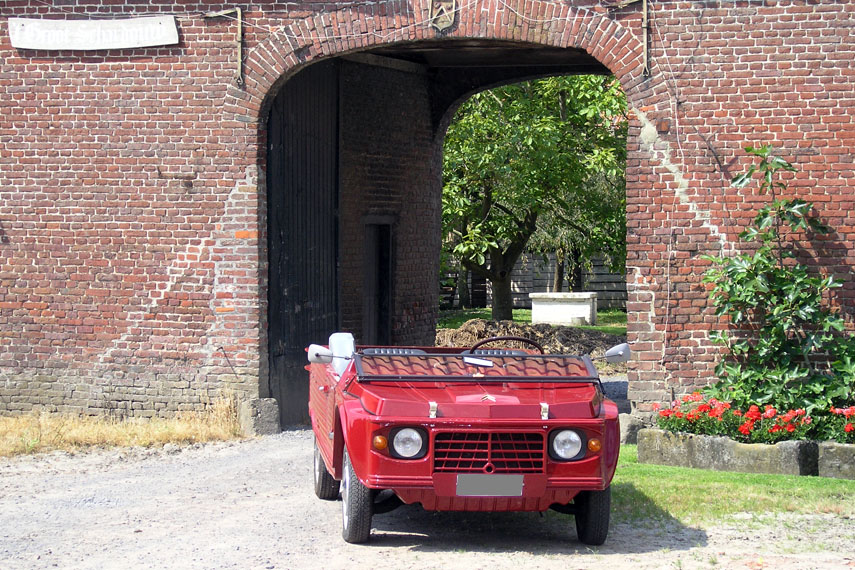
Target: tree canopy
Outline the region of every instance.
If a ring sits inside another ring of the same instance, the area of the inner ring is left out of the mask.
[[[597,254],[606,254],[613,268],[622,269],[625,262],[625,220],[626,100],[616,80],[605,76],[562,76],[515,84],[475,94],[460,107],[446,135],[444,157],[443,224],[454,257],[467,269],[491,281],[493,288],[493,319],[511,319],[511,272],[517,260],[527,247],[541,251],[574,252],[575,259],[584,261]]]

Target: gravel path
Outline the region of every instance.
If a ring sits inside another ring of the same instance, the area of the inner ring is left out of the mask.
[[[319,501],[311,490],[311,433],[303,429],[238,443],[199,445],[182,449],[102,451],[76,455],[57,453],[0,460],[0,569],[33,568],[241,568],[414,568],[494,569],[511,568],[627,568],[855,568],[855,519],[825,516],[790,516],[775,519],[747,516],[715,528],[690,528],[675,524],[667,528],[614,524],[605,547],[589,549],[576,541],[571,517],[554,514],[514,513],[499,514],[429,513],[411,505],[377,517],[369,545],[348,545],[340,539],[340,503]]]

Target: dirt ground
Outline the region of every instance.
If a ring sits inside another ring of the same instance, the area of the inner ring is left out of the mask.
[[[306,430],[291,430],[278,435],[233,443],[200,445],[184,448],[105,450],[75,455],[57,453],[0,460],[0,569],[95,568],[207,569],[360,568],[541,569],[628,568],[855,568],[855,519],[826,516],[740,516],[716,526],[699,528],[681,525],[614,524],[604,547],[589,548],[577,542],[571,516],[529,513],[488,514],[429,513],[413,505],[376,517],[370,543],[350,546],[340,539],[340,502],[322,502],[313,495],[311,481],[312,434]]]
[[[597,331],[568,326],[558,326],[546,324],[525,324],[508,321],[491,321],[480,319],[473,319],[466,322],[457,329],[438,329],[436,337],[436,346],[468,347],[479,341],[490,337],[503,336],[513,336],[526,338],[538,342],[547,354],[587,354],[596,359],[604,354],[606,350],[620,343],[626,342],[626,337],[608,334]],[[612,374],[626,372],[626,364],[607,364],[599,359],[596,363],[601,374]],[[498,344],[490,344],[491,347],[511,347],[532,348],[530,344],[509,341]]]

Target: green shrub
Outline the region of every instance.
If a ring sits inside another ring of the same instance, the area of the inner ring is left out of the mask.
[[[739,235],[754,249],[731,257],[704,257],[713,263],[703,279],[712,284],[711,299],[717,315],[728,318],[730,330],[710,332],[712,342],[726,349],[716,368],[719,381],[706,390],[706,394],[744,409],[756,405],[788,410],[805,409],[809,415],[829,413],[830,407],[852,401],[855,372],[855,343],[851,334],[845,331],[843,316],[826,304],[831,290],[842,286],[834,277],[816,274],[797,261],[793,241],[800,236],[811,237],[830,233],[830,229],[815,217],[813,204],[800,199],[779,197],[788,187],[780,178],[781,171],[796,171],[792,164],[774,155],[771,146],[745,149],[759,158],[759,162],[733,180],[734,187],[746,187],[759,171],[761,192],[771,194],[771,203],[758,212],[751,226]]]

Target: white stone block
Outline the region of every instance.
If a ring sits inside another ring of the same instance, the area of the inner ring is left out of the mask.
[[[597,310],[597,294],[593,292],[569,292],[567,293],[533,293],[529,294],[532,304],[532,324],[543,323],[561,325],[595,325]]]

